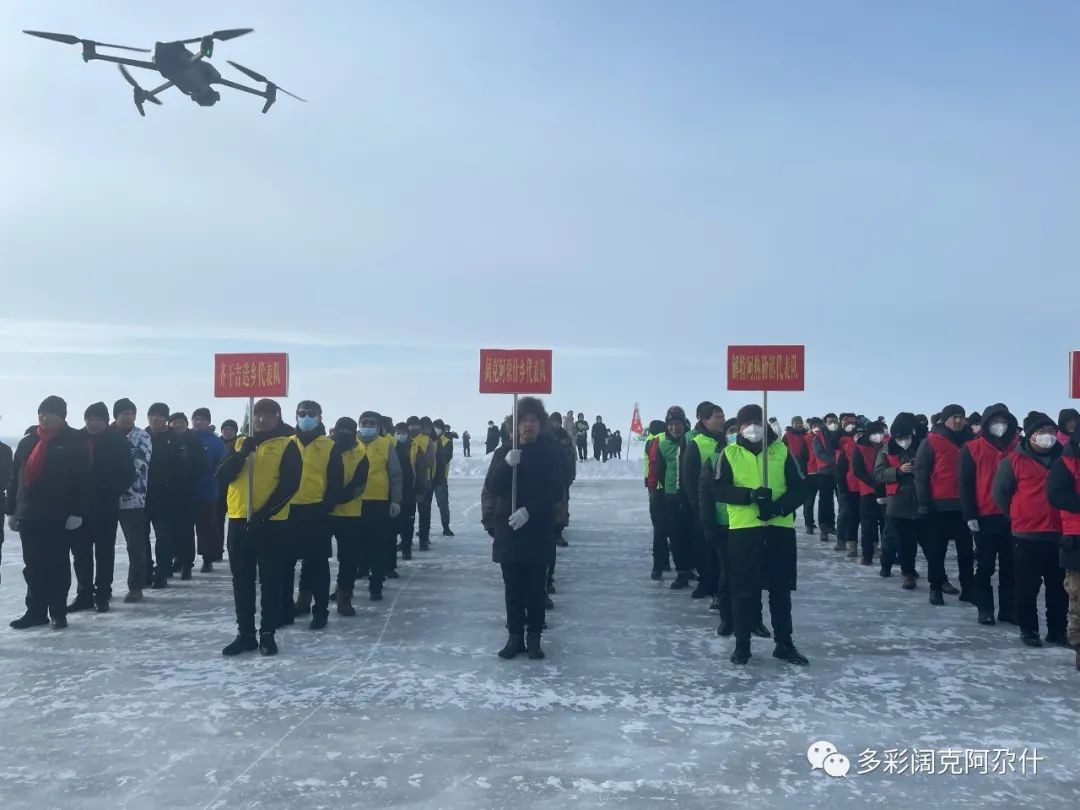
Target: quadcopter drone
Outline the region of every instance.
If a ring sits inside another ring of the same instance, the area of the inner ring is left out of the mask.
[[[148,101],[159,106],[162,102],[157,96],[163,91],[174,86],[201,106],[211,107],[220,100],[220,94],[212,85],[219,85],[262,97],[266,100],[261,112],[266,113],[274,103],[279,91],[300,101],[305,100],[270,81],[266,77],[235,62],[229,61],[232,66],[253,80],[265,84],[265,90],[259,90],[223,78],[215,67],[208,62],[213,53],[214,42],[230,40],[252,32],[251,28],[219,30],[203,37],[169,42],[157,42],[153,50],[153,60],[149,61],[98,54],[97,47],[147,53],[151,53],[150,49],[137,48],[97,42],[65,34],[26,30],[26,34],[67,44],[81,44],[83,62],[95,60],[117,63],[120,71],[133,90],[134,102],[140,114],[145,117],[144,103]],[[142,88],[128,70],[127,66],[156,71],[166,80],[164,84],[150,90]],[[199,53],[192,53],[184,45],[199,43]]]

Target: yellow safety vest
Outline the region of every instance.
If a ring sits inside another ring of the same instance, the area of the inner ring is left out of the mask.
[[[348,486],[352,480],[356,470],[362,460],[367,457],[363,444],[358,442],[356,446],[342,453],[342,457],[344,472],[344,485]],[[331,516],[348,517],[359,517],[362,512],[362,495],[338,505],[331,512]]]
[[[318,436],[305,446],[297,436],[292,437],[303,457],[303,469],[300,486],[290,504],[299,505],[321,504],[325,497],[327,482],[327,471],[331,449],[335,446],[333,440],[326,436]]]
[[[389,466],[388,456],[391,451],[391,440],[385,436],[381,436],[374,439],[367,445],[362,441],[358,442],[357,448],[362,450],[369,461],[369,466],[367,484],[362,499],[366,501],[388,501],[390,497]]]
[[[762,464],[763,454],[755,454],[736,443],[725,446],[723,453],[732,469],[734,486],[756,489],[762,486]],[[757,504],[743,505],[727,504],[729,528],[735,530],[762,527],[766,525],[790,528],[794,528],[794,514],[779,516],[764,523],[759,519]],[[770,474],[769,483],[773,500],[778,500],[787,490],[785,468],[788,452],[785,442],[778,440],[769,445],[767,450]]]
[[[252,500],[253,514],[265,506],[279,482],[282,456],[294,437],[286,436],[273,438],[260,443],[245,461],[244,466],[236,479],[229,484],[227,492],[227,516],[232,519],[243,519],[247,517],[248,495],[248,468],[254,462],[254,496]],[[269,519],[272,521],[288,520],[290,509],[288,504]],[[235,450],[239,451],[244,440],[244,436],[238,436],[235,443]]]

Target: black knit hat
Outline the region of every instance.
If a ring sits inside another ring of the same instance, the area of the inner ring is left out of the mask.
[[[892,438],[902,438],[915,435],[917,423],[916,419],[912,413],[902,412],[895,417],[889,431]]]
[[[408,427],[406,423],[400,422],[394,425],[394,432],[407,431]]]
[[[199,418],[204,418],[207,422],[212,421],[211,413],[209,409],[205,407],[201,407],[194,410],[192,414],[192,419]]]
[[[883,434],[888,430],[884,422],[875,421],[867,423],[864,429],[864,433],[868,436],[877,433]]]
[[[981,413],[977,412],[973,412],[966,417],[968,424],[974,426],[981,426]]]
[[[1023,422],[1024,435],[1029,438],[1038,430],[1045,427],[1052,427],[1057,428],[1056,423],[1045,413],[1035,411],[1031,411],[1025,418]]]
[[[177,412],[170,415],[168,419],[170,423],[174,421],[182,420],[184,423],[188,423],[188,418],[185,413],[181,412]]]
[[[955,416],[964,416],[966,419],[966,412],[964,408],[957,404],[949,404],[942,409],[940,416],[941,420],[945,421]]]
[[[95,419],[102,421],[108,422],[110,417],[108,408],[104,402],[95,402],[86,408],[84,415],[84,420]]]
[[[265,413],[281,416],[281,408],[279,403],[275,400],[267,398],[263,398],[254,403],[253,413]]]
[[[833,419],[838,421],[838,417],[836,413],[830,412],[825,414],[823,420]]]
[[[149,408],[147,412],[147,417],[157,416],[161,416],[167,419],[170,414],[170,410],[167,404],[160,402],[154,402]]]
[[[58,416],[62,419],[66,419],[67,415],[67,404],[60,396],[52,395],[45,398],[38,407],[38,414],[50,414]]]
[[[763,414],[761,406],[756,404],[748,404],[739,409],[736,418],[736,422],[739,427],[752,422],[762,422]]]
[[[334,427],[335,431],[342,431],[355,434],[357,430],[357,422],[351,418],[346,416],[343,416],[337,420]]]
[[[227,419],[222,422],[220,427],[222,431],[223,430],[228,427],[238,430],[239,427],[236,421],[231,419]]]
[[[664,422],[660,420],[652,420],[649,425],[649,432],[653,435],[658,435],[665,432],[666,426]]]
[[[665,424],[670,424],[673,422],[679,422],[686,423],[686,418],[685,411],[681,406],[673,405],[666,411]]]
[[[436,419],[433,423],[433,427],[439,428],[441,429],[445,429],[445,424],[442,419]]]
[[[420,421],[419,417],[415,416],[409,416],[405,423],[409,426],[415,425],[419,425]]]
[[[127,410],[137,414],[137,407],[129,398],[121,398],[114,403],[112,411],[114,419],[121,413]]]
[[[429,416],[424,416],[420,418],[419,422],[422,427],[431,427],[433,423]]]
[[[1080,422],[1080,412],[1073,408],[1065,408],[1060,411],[1059,418],[1057,423],[1061,430],[1065,430],[1065,424],[1069,421],[1075,421]]]

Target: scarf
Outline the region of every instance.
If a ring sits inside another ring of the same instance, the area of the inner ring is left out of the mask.
[[[48,446],[58,433],[58,431],[47,432],[39,425],[36,430],[38,441],[27,459],[21,481],[28,487],[32,487],[40,478],[43,473]]]

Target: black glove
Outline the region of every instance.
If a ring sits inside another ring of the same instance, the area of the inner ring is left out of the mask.
[[[757,505],[759,518],[762,522],[766,522],[778,516],[778,514],[772,501],[760,501]]]
[[[257,531],[263,527],[269,520],[269,516],[264,512],[254,512],[246,524],[246,529],[249,533]]]

